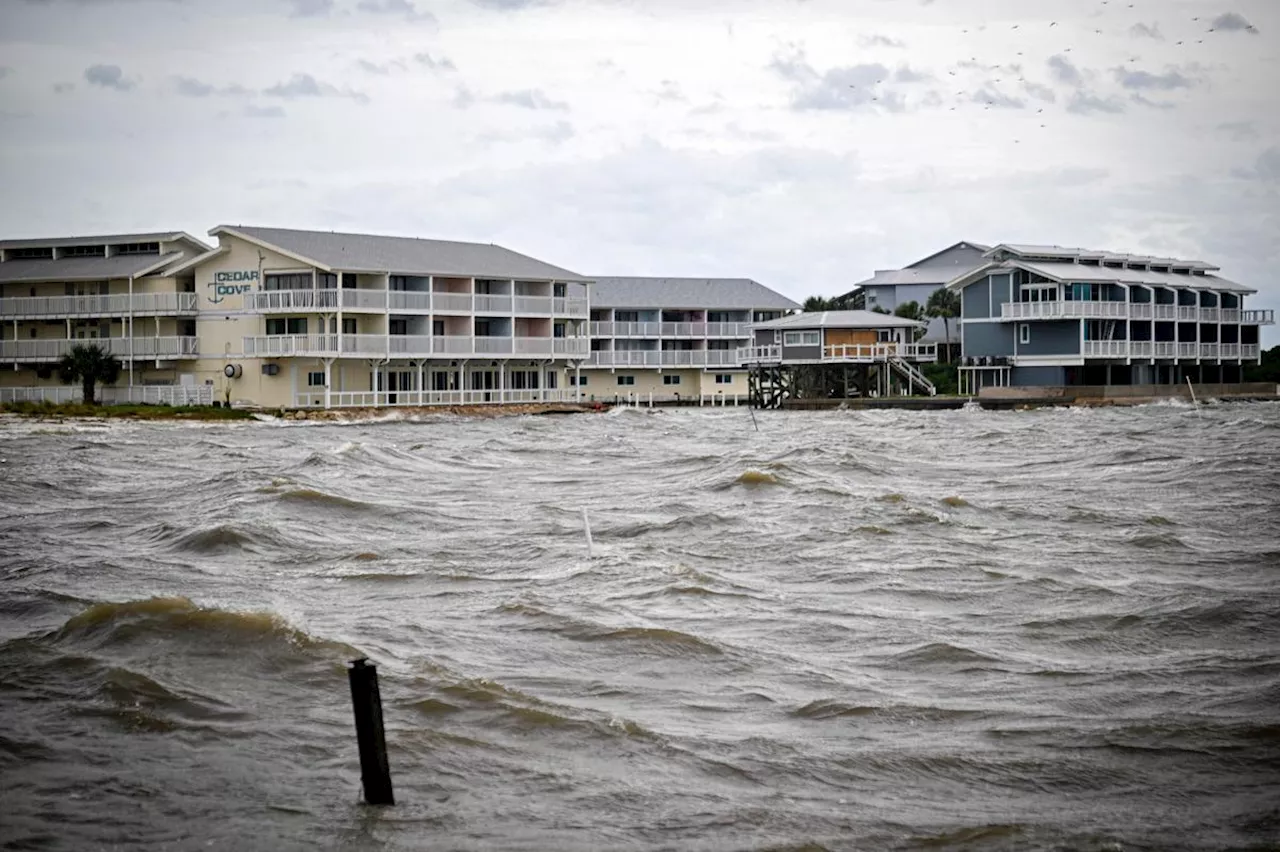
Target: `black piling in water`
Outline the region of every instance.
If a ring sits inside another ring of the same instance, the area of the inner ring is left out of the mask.
[[[357,733],[363,791],[366,803],[372,805],[395,805],[386,747],[383,719],[376,667],[365,659],[353,660],[348,671]]]

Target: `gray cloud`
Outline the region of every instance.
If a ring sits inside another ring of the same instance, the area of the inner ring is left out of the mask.
[[[246,96],[252,94],[249,90],[237,84],[218,87],[195,78],[180,76],[174,78],[175,91],[182,96],[200,98],[214,95],[235,96]]]
[[[569,107],[567,103],[550,99],[539,89],[526,89],[517,91],[501,92],[489,98],[492,102],[511,105],[534,110],[568,110]]]
[[[1025,83],[1023,87],[1027,94],[1044,102],[1056,102],[1056,95],[1051,87],[1039,83],[1032,82]]]
[[[1211,25],[1212,29],[1218,31],[1246,31],[1256,35],[1259,31],[1246,19],[1240,14],[1232,12],[1222,14],[1215,18]]]
[[[414,60],[420,64],[434,71],[457,71],[456,66],[451,60],[445,57],[439,59],[433,58],[428,52],[421,52],[414,55]]]
[[[1163,40],[1164,38],[1159,29],[1159,23],[1148,24],[1139,22],[1133,25],[1129,30],[1129,35],[1140,38],[1148,38],[1156,40]]]
[[[383,76],[387,76],[394,70],[404,71],[406,67],[403,61],[399,60],[392,60],[383,64],[376,63],[364,58],[358,58],[355,65],[367,73]]]
[[[1150,99],[1139,93],[1135,93],[1130,97],[1133,102],[1143,106],[1167,110],[1176,108],[1177,104],[1171,101],[1158,101]]]
[[[1252,121],[1237,121],[1218,124],[1217,129],[1230,135],[1234,141],[1243,141],[1257,138],[1259,134],[1256,124]]]
[[[13,73],[13,68],[6,66],[0,66],[0,79],[3,79]]]
[[[323,17],[328,15],[333,11],[334,0],[291,0],[292,6],[292,17]]]
[[[96,64],[85,69],[82,77],[91,85],[122,91],[129,91],[135,87],[135,82],[124,77],[122,69],[116,65]]]
[[[1280,184],[1280,147],[1272,146],[1261,153],[1257,158],[1253,168],[1249,169],[1236,168],[1232,170],[1232,174],[1237,177],[1248,180],[1276,184]]]
[[[893,75],[886,66],[878,63],[870,63],[832,68],[820,74],[807,62],[801,49],[793,47],[787,55],[776,54],[767,68],[793,85],[791,108],[795,110],[841,110],[864,106],[879,106],[891,112],[900,112],[906,109],[907,103],[903,93],[881,88]],[[928,79],[905,67],[899,71],[903,76],[902,82]]]
[[[360,0],[356,7],[361,11],[375,14],[398,15],[410,20],[436,22],[435,16],[427,11],[418,9],[414,3],[409,0]]]
[[[281,118],[285,117],[285,112],[283,108],[277,105],[261,106],[249,104],[243,108],[243,115],[252,118]]]
[[[76,84],[69,82],[60,82],[53,84],[52,89],[57,94],[63,94],[74,90]]]
[[[662,80],[660,84],[660,88],[657,94],[658,99],[662,100],[683,102],[687,101],[678,83],[672,80]]]
[[[1021,109],[1026,106],[1024,101],[990,88],[985,87],[971,95],[971,100],[976,103],[997,108],[1012,109]]]
[[[912,69],[905,65],[898,68],[894,73],[893,78],[895,82],[904,83],[914,83],[925,82],[933,79],[932,75]]]
[[[863,36],[859,38],[859,44],[863,47],[875,47],[880,46],[894,48],[902,48],[906,46],[903,41],[879,34],[874,34],[867,36]]]
[[[1115,67],[1113,71],[1115,79],[1122,87],[1132,90],[1157,90],[1166,91],[1191,88],[1194,82],[1176,70],[1172,69],[1162,74],[1153,74],[1149,72],[1140,70],[1131,70],[1124,67]]]
[[[531,141],[545,142],[554,145],[560,144],[575,136],[576,132],[572,124],[564,120],[560,120],[551,125],[541,126],[526,130],[514,131],[495,131],[484,133],[477,137],[480,141],[489,142],[515,143]]]
[[[1092,94],[1081,91],[1073,93],[1067,105],[1067,110],[1072,113],[1084,115],[1096,113],[1123,113],[1125,109],[1123,102],[1113,98],[1102,99]]]
[[[481,7],[499,11],[512,11],[542,5],[548,5],[552,0],[470,0],[473,4]]]
[[[1065,56],[1059,54],[1051,57],[1047,62],[1052,76],[1057,82],[1078,87],[1083,84],[1083,76],[1080,70]]]
[[[361,103],[368,103],[368,96],[361,92],[349,89],[340,89],[330,84],[319,81],[310,74],[296,72],[289,80],[270,87],[263,91],[264,95],[286,99],[320,97],[339,97],[350,98]]]

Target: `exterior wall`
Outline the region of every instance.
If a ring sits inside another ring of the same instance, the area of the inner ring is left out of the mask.
[[[745,399],[748,392],[748,380],[746,371],[733,372],[696,369],[680,370],[662,370],[618,368],[615,372],[604,369],[583,369],[580,375],[588,380],[582,388],[582,396],[585,401],[595,400],[606,401],[634,394],[644,402],[651,394],[655,400],[673,398],[677,393],[684,399],[695,399],[701,396],[713,397],[722,395],[731,399],[736,395]],[[635,385],[618,385],[618,376],[634,377]],[[663,376],[679,376],[679,384],[666,384]],[[729,383],[716,383],[716,375],[727,375],[732,378]],[[570,389],[567,379],[563,386]]]
[[[1065,384],[1065,367],[1041,366],[1039,367],[1013,367],[1010,372],[1010,386],[1059,386]]]
[[[994,274],[989,276],[991,291],[990,296],[991,300],[990,315],[996,317],[1000,316],[1001,304],[1011,302],[1012,274]]]
[[[1025,324],[1029,326],[1030,337],[1028,343],[1018,342],[1016,351],[1019,356],[1048,355],[1075,355],[1080,353],[1080,320],[1069,321],[1032,321]],[[1001,325],[1012,326],[1016,329],[1021,323],[1015,324],[1005,323]]]
[[[962,325],[962,354],[967,357],[998,356],[1013,356],[1016,324],[989,322],[967,322]]]
[[[988,318],[992,316],[991,307],[991,284],[990,277],[977,281],[963,288],[962,293],[962,319],[969,319]]]

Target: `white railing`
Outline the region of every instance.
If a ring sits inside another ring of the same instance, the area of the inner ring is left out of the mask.
[[[1177,357],[1182,358],[1196,358],[1198,355],[1198,343],[1177,343]]]
[[[276,335],[243,337],[243,347],[244,355],[250,357],[297,356],[337,356],[339,343],[337,334],[326,334],[322,335]]]
[[[1257,360],[1260,356],[1260,345],[1256,344],[1241,344],[1239,350],[1239,357],[1242,359],[1248,359]]]
[[[1085,341],[1083,355],[1087,357],[1104,358],[1123,358],[1128,357],[1129,347],[1128,341]]]
[[[1200,321],[1207,323],[1216,323],[1220,321],[1220,309],[1216,308],[1201,308],[1200,313]]]
[[[0,298],[0,318],[15,319],[26,317],[119,316],[124,315],[168,315],[193,314],[198,311],[198,298],[196,293],[176,292],[160,293],[111,294],[99,295],[34,297]]]
[[[712,337],[744,338],[750,336],[750,323],[741,322],[726,322],[722,323],[706,323],[706,337]]]
[[[1219,358],[1219,344],[1215,343],[1201,343],[1199,349],[1199,357],[1204,358]]]
[[[387,310],[389,291],[385,290],[369,290],[350,288],[341,288],[339,302],[340,307],[346,310],[371,310],[380,311]]]
[[[514,314],[550,314],[552,310],[552,298],[539,296],[515,296],[514,301]]]
[[[329,392],[328,405],[334,408],[408,407],[444,405],[471,405],[549,402],[571,402],[579,400],[578,388],[569,389],[503,390],[432,391],[406,390],[393,391]],[[325,394],[322,387],[294,394],[294,406],[302,408],[316,408],[325,406]]]
[[[147,385],[128,387],[103,387],[98,389],[97,400],[105,404],[117,404],[134,403],[160,405],[212,405],[214,388],[210,385],[171,385],[157,386]],[[45,402],[56,403],[79,402],[83,400],[83,388],[78,386],[63,386],[0,388],[0,403],[15,402]]]
[[[1071,318],[1123,318],[1128,315],[1129,303],[1123,302],[1051,301],[1047,302],[1022,302],[1002,303],[1001,308],[1001,317],[1005,319],[1048,319]]]
[[[924,361],[935,361],[937,357],[937,344],[903,344],[891,343],[867,344],[830,345],[824,347],[822,361],[881,362],[896,358],[905,360]]]
[[[1134,358],[1153,358],[1154,346],[1154,341],[1135,341],[1130,344],[1129,357]]]
[[[739,363],[780,363],[782,359],[782,347],[777,345],[747,347],[736,349],[736,356]]]
[[[1248,324],[1254,324],[1267,325],[1274,324],[1274,310],[1268,309],[1263,310],[1250,310],[1242,311],[1242,322]]]
[[[254,292],[247,294],[250,309],[261,311],[299,311],[336,310],[339,304],[338,289],[309,290],[271,290]]]
[[[440,312],[471,313],[473,306],[473,297],[469,294],[465,294],[442,292],[434,292],[432,296],[433,311]]]
[[[341,354],[370,355],[381,355],[387,353],[389,335],[369,334],[343,334],[340,338]]]
[[[589,312],[588,300],[584,298],[574,297],[557,297],[553,299],[553,313],[560,315],[566,315],[572,317],[586,317]]]
[[[590,351],[590,339],[583,337],[575,338],[553,338],[553,354],[574,357],[585,357]]]
[[[513,341],[512,337],[494,336],[475,337],[475,354],[510,354],[513,350]]]
[[[392,290],[389,295],[388,308],[392,311],[429,311],[431,307],[431,293],[423,291],[402,291]]]
[[[660,334],[664,337],[706,337],[707,326],[706,322],[661,322],[660,327]]]
[[[474,310],[478,312],[499,313],[512,313],[512,295],[504,295],[476,294],[474,298]]]
[[[1199,308],[1192,306],[1185,306],[1181,305],[1177,307],[1177,319],[1180,321],[1197,321],[1199,318]]]
[[[1226,359],[1235,359],[1240,357],[1240,344],[1236,343],[1224,343],[1219,345],[1219,357]]]
[[[586,366],[661,366],[661,353],[657,350],[629,350],[607,351],[601,350],[590,352],[586,362]]]
[[[1221,310],[1221,322],[1225,324],[1238,324],[1241,320],[1241,311],[1238,309],[1231,309],[1225,308]]]
[[[389,335],[387,339],[388,343],[388,355],[405,357],[412,356],[426,356],[431,354],[433,337],[427,335]]]
[[[1130,303],[1130,319],[1152,319],[1154,314],[1154,306],[1150,303]]]
[[[135,337],[131,338],[44,339],[30,340],[12,340],[0,341],[0,361],[50,361],[59,359],[77,345],[96,346],[120,359],[168,359],[198,355],[197,337]]]
[[[1154,342],[1152,346],[1152,357],[1157,358],[1174,358],[1177,354],[1177,344],[1174,342]]]
[[[456,336],[440,336],[433,338],[432,351],[436,354],[474,354],[474,339],[470,336],[458,335]]]
[[[1173,304],[1155,304],[1153,310],[1153,318],[1157,320],[1176,320],[1177,306]]]
[[[639,337],[656,338],[660,336],[660,322],[606,322],[599,321],[589,323],[588,328],[591,337]]]
[[[736,350],[732,349],[713,349],[706,351],[706,366],[737,366],[741,363],[738,359]]]

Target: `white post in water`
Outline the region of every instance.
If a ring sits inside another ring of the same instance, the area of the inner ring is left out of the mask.
[[[589,521],[587,507],[582,507],[582,516],[587,546],[588,558],[593,558],[593,544],[591,531]]]
[[[1198,406],[1198,402],[1196,398],[1193,386],[1189,377],[1190,376],[1186,377],[1186,382],[1189,389],[1192,400],[1194,405]]]

